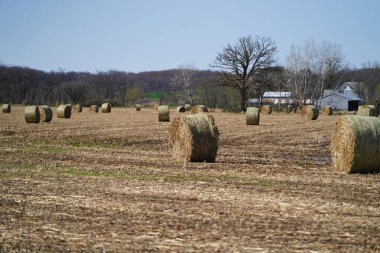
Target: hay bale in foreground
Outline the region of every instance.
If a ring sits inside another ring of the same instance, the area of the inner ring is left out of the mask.
[[[261,110],[260,108],[261,113],[266,114],[271,114],[272,112],[272,106],[270,105],[265,105],[261,106]]]
[[[191,114],[204,113],[208,112],[208,108],[204,105],[198,105],[194,106],[191,110]]]
[[[186,112],[186,108],[183,106],[178,106],[176,110],[178,111],[176,112],[182,113]]]
[[[5,113],[11,113],[11,108],[10,104],[3,104],[2,107],[2,112]]]
[[[80,113],[82,112],[83,108],[83,106],[79,104],[75,104],[73,107],[73,111]]]
[[[109,103],[103,103],[101,106],[101,112],[104,113],[111,113],[111,104]]]
[[[358,107],[357,115],[364,116],[369,116],[378,117],[378,111],[376,107],[377,106],[371,105],[363,105]]]
[[[89,107],[89,111],[91,112],[95,112],[96,114],[99,110],[99,106],[97,105],[92,105]]]
[[[71,116],[71,110],[72,110],[70,105],[59,105],[57,108],[57,118],[70,118]]]
[[[345,173],[367,173],[380,172],[380,119],[374,117],[362,116],[342,116],[336,123],[332,133],[331,147],[332,163],[335,170]]]
[[[218,149],[218,142],[219,132],[214,122],[214,119],[212,115],[201,113],[190,115],[175,118],[169,129],[169,141],[172,147],[172,154],[175,160],[182,162],[186,161],[195,162],[215,162]]]
[[[168,122],[170,121],[170,117],[169,106],[165,105],[162,105],[157,107],[158,112],[158,116],[159,122]]]
[[[50,107],[46,105],[40,105],[42,106],[38,106],[39,111],[40,115],[40,122],[50,122],[52,120],[53,114],[53,113]]]
[[[40,114],[38,106],[29,106],[25,107],[25,119],[26,123],[39,123],[40,121]]]
[[[322,115],[327,116],[332,115],[333,113],[333,109],[329,106],[324,106],[322,109]]]
[[[308,120],[316,120],[318,118],[319,114],[319,110],[313,106],[303,106],[300,113],[301,117],[302,117]]]
[[[141,105],[140,104],[136,104],[136,111],[141,111]]]
[[[259,125],[260,115],[260,109],[255,107],[248,107],[246,111],[246,125]]]
[[[293,105],[287,105],[286,108],[286,113],[291,113],[295,110],[294,109]]]
[[[184,106],[186,110],[186,111],[190,111],[191,109],[191,105],[189,104],[185,104],[185,106]]]

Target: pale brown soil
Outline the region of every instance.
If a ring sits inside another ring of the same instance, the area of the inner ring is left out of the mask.
[[[246,126],[244,114],[213,113],[220,132],[219,150],[216,163],[178,163],[172,161],[168,141],[169,122],[158,122],[157,112],[151,109],[134,110],[113,108],[111,114],[91,113],[85,107],[82,113],[74,113],[71,119],[53,119],[52,123],[24,124],[23,107],[12,107],[12,114],[0,114],[0,252],[55,252],[59,251],[106,252],[331,252],[380,252],[380,174],[352,175],[338,174],[332,169],[329,148],[332,128],[339,116],[321,116],[315,121],[307,122],[298,115],[277,114],[263,115],[259,126]],[[171,120],[180,114],[171,109]]]

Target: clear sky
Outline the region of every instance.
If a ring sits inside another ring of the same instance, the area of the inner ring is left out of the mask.
[[[0,0],[0,63],[13,66],[24,66],[47,71],[62,69],[66,71],[88,71],[92,72],[114,70],[133,72],[170,69],[186,64],[192,64],[199,69],[209,69],[217,54],[229,43],[233,44],[242,36],[269,36],[277,43],[278,49],[277,57],[280,64],[283,64],[292,44],[301,45],[308,39],[314,39],[318,42],[327,41],[341,45],[347,61],[351,66],[360,67],[364,61],[380,61],[380,0],[189,0]]]

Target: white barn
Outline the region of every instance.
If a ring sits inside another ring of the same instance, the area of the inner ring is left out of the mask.
[[[342,110],[355,111],[357,110],[359,105],[362,103],[362,99],[357,95],[353,88],[358,83],[353,83],[347,82],[343,84],[342,84],[339,89],[335,90],[325,90],[323,96],[317,101],[320,106],[322,107],[326,106],[330,106],[335,109]]]

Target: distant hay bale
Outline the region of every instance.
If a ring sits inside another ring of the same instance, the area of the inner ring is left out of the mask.
[[[73,106],[73,110],[76,112],[81,113],[83,109],[82,105],[78,104],[76,104]]]
[[[158,109],[159,105],[157,104],[153,104],[152,108],[154,108],[152,109],[158,111]]]
[[[5,113],[11,113],[11,108],[10,104],[3,104],[2,107],[2,112]]]
[[[172,154],[175,160],[182,162],[186,161],[195,162],[215,162],[218,149],[218,141],[219,133],[214,121],[214,119],[212,115],[201,113],[190,115],[175,118],[169,129],[169,141],[172,147]]]
[[[136,104],[136,111],[141,111],[141,105],[140,104]]]
[[[246,125],[259,125],[260,115],[260,109],[255,107],[248,107],[246,111]]]
[[[294,110],[293,105],[287,105],[286,108],[286,112],[289,113],[293,112]]]
[[[186,112],[186,108],[183,106],[178,106],[177,108],[177,112],[182,113]]]
[[[104,113],[111,113],[111,104],[109,103],[103,103],[101,106],[101,112]]]
[[[265,105],[261,106],[260,112],[264,114],[271,114],[272,112],[272,106],[270,105]]]
[[[40,121],[40,114],[38,106],[29,106],[25,107],[25,119],[26,123],[39,123]]]
[[[96,112],[96,114],[99,110],[99,106],[97,105],[92,105],[89,107],[89,111],[92,112]]]
[[[49,122],[51,121],[53,117],[53,113],[50,107],[46,105],[40,105],[42,106],[38,106],[39,111],[40,115],[40,122]]]
[[[300,113],[301,117],[302,117],[308,120],[316,120],[318,118],[319,114],[319,110],[313,106],[303,106]]]
[[[190,111],[191,109],[191,105],[189,104],[185,104],[185,106],[184,106],[186,110],[186,111]]]
[[[158,106],[157,111],[158,109],[158,114],[159,122],[168,122],[170,121],[170,117],[169,106],[165,105],[160,105],[162,106]]]
[[[208,108],[204,105],[198,105],[194,106],[191,110],[191,114],[204,113],[208,112]]]
[[[357,115],[364,116],[369,116],[378,117],[378,111],[376,107],[377,106],[371,105],[362,105],[364,106],[359,106],[357,113]]]
[[[322,115],[327,116],[332,115],[333,113],[333,109],[329,106],[324,106],[322,109]]]
[[[332,163],[335,170],[340,172],[349,173],[367,173],[380,172],[380,119],[378,118],[365,116],[342,116],[336,123],[332,133],[331,147]]]
[[[57,108],[57,118],[70,118],[71,116],[71,106],[69,105],[59,105]]]

